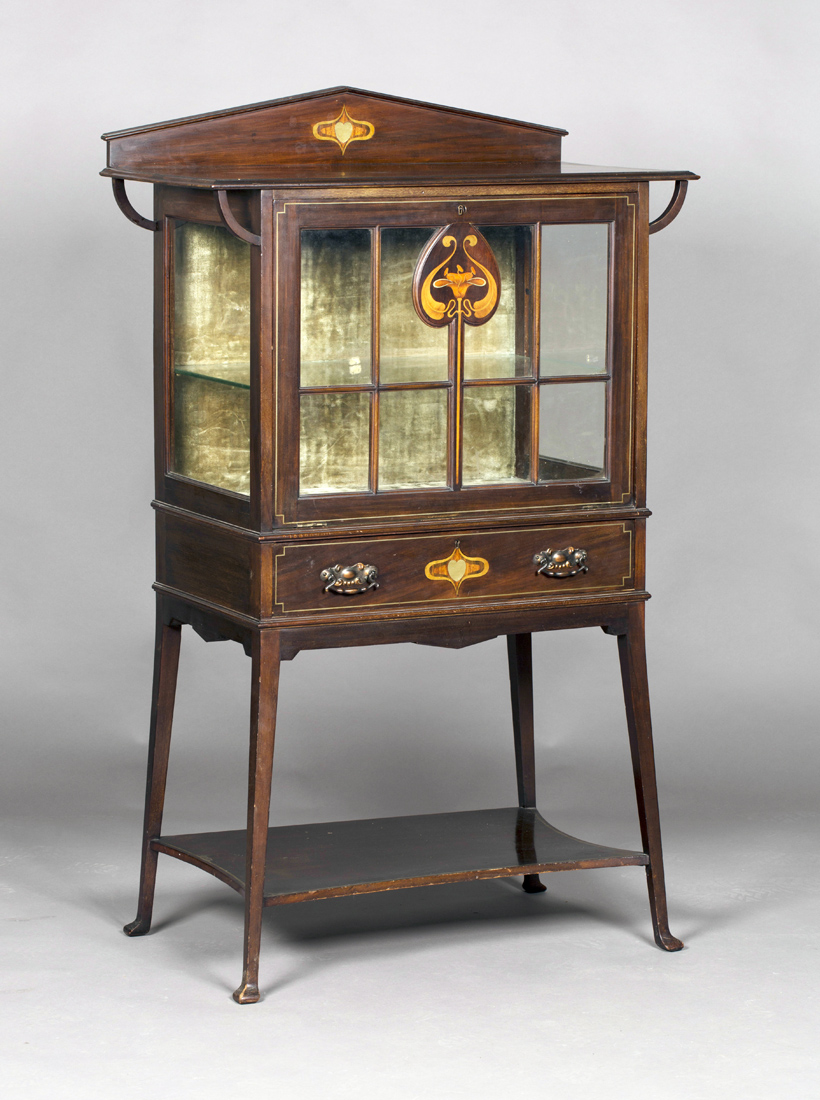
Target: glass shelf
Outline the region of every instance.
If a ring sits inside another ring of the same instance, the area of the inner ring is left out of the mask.
[[[176,364],[174,368],[175,375],[182,375],[194,378],[198,378],[223,384],[229,386],[250,390],[250,363],[246,361],[233,363],[225,362],[214,362],[190,364]]]
[[[543,380],[568,376],[588,375],[592,377],[599,375],[607,376],[607,368],[605,358],[597,354],[579,350],[573,357],[562,358],[552,355],[548,356],[542,355],[540,363],[540,376]]]
[[[513,352],[502,352],[479,354],[469,354],[469,338],[465,355],[465,380],[497,380],[512,378],[524,378],[532,376],[532,360],[530,356],[524,355],[518,355]]]
[[[318,360],[302,359],[300,369],[303,389],[364,385],[369,385],[371,381],[369,362],[364,365],[359,357],[350,357],[346,359]]]
[[[435,352],[417,352],[409,351],[400,355],[380,355],[380,381],[382,385],[446,381],[448,377],[447,347],[445,338],[443,350]]]

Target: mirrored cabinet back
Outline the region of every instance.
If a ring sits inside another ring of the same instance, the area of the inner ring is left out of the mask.
[[[262,909],[270,905],[459,880],[521,875],[525,891],[539,893],[545,871],[632,864],[646,868],[655,940],[668,951],[682,947],[668,930],[644,650],[644,575],[647,285],[648,238],[678,215],[692,172],[591,167],[561,161],[563,130],[348,88],[333,89],[104,135],[116,201],[127,218],[154,234],[157,572],[157,640],[138,916],[125,931],[138,936],[150,928],[157,857],[161,852],[197,865],[245,896],[244,970],[235,1000],[256,1002]],[[405,642],[460,648],[501,635],[507,636],[517,803],[506,808],[272,829],[268,825],[279,664],[305,649]],[[569,837],[548,824],[535,807],[531,632],[594,626],[617,637],[643,847],[631,852]],[[182,625],[208,640],[241,642],[253,662],[247,829],[169,837],[160,830]],[[126,179],[154,183],[153,217],[137,213],[126,193]],[[648,219],[649,183],[674,181],[673,197],[659,219]]]

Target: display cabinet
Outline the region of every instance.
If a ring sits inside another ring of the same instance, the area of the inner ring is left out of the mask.
[[[158,853],[193,863],[241,893],[245,904],[244,970],[236,1001],[256,1001],[262,909],[270,905],[460,880],[521,875],[525,891],[539,892],[544,871],[634,865],[646,868],[655,940],[666,951],[682,947],[668,930],[644,650],[645,417],[648,236],[677,215],[692,173],[591,167],[560,162],[563,130],[343,88],[104,135],[115,196],[127,217],[155,234],[157,637],[139,909],[128,935],[149,931]],[[501,635],[507,636],[518,805],[436,815],[268,828],[279,665],[302,650],[402,642],[461,648]],[[571,838],[547,823],[535,807],[531,635],[535,631],[598,626],[618,639],[642,841],[638,852]],[[194,835],[163,836],[161,823],[181,629],[187,623],[205,640],[238,640],[252,659],[248,828]],[[674,197],[659,220],[648,220],[648,189],[652,180],[675,181]],[[125,193],[126,179],[155,184],[154,216],[139,215]]]

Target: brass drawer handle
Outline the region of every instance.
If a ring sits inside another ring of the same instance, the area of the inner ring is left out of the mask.
[[[580,573],[588,573],[587,556],[587,550],[570,546],[562,550],[554,550],[549,548],[534,555],[533,562],[538,566],[537,574],[559,578],[570,577]]]
[[[365,592],[379,587],[377,582],[378,571],[375,566],[359,562],[345,567],[336,564],[321,571],[320,578],[324,585],[323,592],[332,592],[348,596]]]

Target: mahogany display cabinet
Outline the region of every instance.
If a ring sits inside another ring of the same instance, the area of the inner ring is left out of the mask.
[[[656,943],[670,952],[683,946],[668,929],[644,647],[645,466],[648,239],[680,210],[691,173],[593,167],[561,163],[562,130],[347,88],[340,88],[103,135],[117,203],[129,219],[154,233],[157,576],[157,635],[139,907],[128,935],[149,931],[159,852],[206,870],[245,897],[244,972],[235,1000],[256,1002],[262,910],[265,906],[428,884],[521,875],[525,891],[538,892],[543,872],[632,865],[645,867]],[[461,648],[501,635],[507,638],[518,805],[433,815],[268,828],[279,667],[301,650],[405,642]],[[642,840],[640,852],[573,839],[548,824],[535,807],[531,632],[597,626],[617,638]],[[181,631],[187,623],[204,639],[240,641],[252,665],[249,790],[246,830],[163,836],[161,825]],[[652,180],[676,181],[673,198],[660,219],[648,220],[648,190]],[[126,194],[126,179],[154,183],[154,216],[137,214]]]

